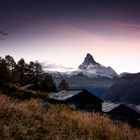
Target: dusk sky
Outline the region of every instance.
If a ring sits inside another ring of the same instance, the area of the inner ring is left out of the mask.
[[[140,72],[140,0],[0,0],[0,56],[4,57],[4,56],[8,54],[12,56],[17,60],[24,57],[26,61],[37,60],[41,62],[46,64],[46,67],[50,70],[57,70],[66,71],[78,68],[78,67],[82,62],[86,54],[88,53],[92,54],[95,60],[100,63],[106,66],[111,66],[117,73],[128,72]],[[8,36],[4,34],[8,32]]]

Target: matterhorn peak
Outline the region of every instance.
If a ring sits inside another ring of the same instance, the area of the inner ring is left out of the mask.
[[[56,75],[55,77],[62,77],[60,76],[64,77],[69,78],[73,76],[79,78],[80,75],[80,77],[85,76],[91,78],[110,78],[108,79],[118,78],[118,74],[110,67],[108,67],[104,66],[99,63],[96,62],[91,54],[87,53],[87,54],[83,62],[79,67],[77,70],[65,73],[58,73],[60,72],[53,74]]]
[[[86,57],[85,57],[84,61],[79,67],[79,69],[85,69],[90,65],[96,65],[100,64],[96,62],[91,54],[87,53]]]

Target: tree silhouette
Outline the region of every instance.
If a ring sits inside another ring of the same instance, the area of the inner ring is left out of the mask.
[[[41,90],[43,91],[50,92],[53,91],[51,92],[56,92],[56,87],[53,80],[52,76],[50,74],[46,74],[46,76],[45,77],[41,83]]]
[[[8,68],[6,61],[2,58],[0,56],[0,88],[2,88],[6,85],[10,83],[10,76]]]
[[[16,64],[16,63],[13,57],[9,55],[6,55],[5,58],[5,60],[7,64],[8,65],[10,70],[13,70],[15,68]]]
[[[6,55],[5,58],[5,60],[7,64],[10,74],[11,80],[11,82],[16,83],[18,83],[19,79],[19,74],[17,65],[13,57],[9,55]]]
[[[43,72],[42,66],[37,60],[35,63],[35,77],[36,81],[40,81],[40,77]]]
[[[42,66],[38,61],[34,62],[32,61],[28,64],[27,69],[27,76],[28,80],[27,78],[27,83],[37,83],[41,81],[43,72]]]
[[[24,59],[22,57],[18,62],[18,70],[20,77],[20,83],[22,87],[25,83],[25,77],[27,70],[26,72],[27,68],[27,64],[26,64]]]
[[[36,85],[37,85],[35,89],[49,92],[53,91],[54,92],[56,91],[56,87],[53,80],[52,76],[49,74],[45,74],[45,72],[43,72],[42,65],[37,61],[33,62],[32,60],[29,64],[25,62],[26,61],[22,58],[16,63],[13,57],[9,55],[6,55],[5,58],[1,58],[0,56],[0,89],[5,89],[9,87],[13,84],[13,85],[15,84],[19,86],[24,86],[24,85],[33,83]]]
[[[66,81],[67,80],[62,80],[58,86],[58,90],[60,91],[65,90],[69,90],[69,88],[70,90],[69,85]]]

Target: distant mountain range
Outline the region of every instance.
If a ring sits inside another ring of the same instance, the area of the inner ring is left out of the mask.
[[[75,76],[80,76],[78,75],[84,76],[90,78],[107,78],[111,79],[118,78],[119,76],[110,66],[108,67],[102,65],[96,62],[91,54],[88,53],[85,58],[82,64],[80,65],[79,66],[77,70],[70,72],[53,72],[49,71],[49,73],[50,73],[55,77],[60,77],[69,78]]]

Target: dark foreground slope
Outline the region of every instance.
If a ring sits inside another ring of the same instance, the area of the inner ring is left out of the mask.
[[[96,139],[97,140],[139,140],[140,136],[140,130],[138,129],[132,128],[126,124],[122,124],[118,123],[114,124],[107,116],[101,116],[97,114],[76,111],[72,111],[72,108],[64,106],[60,108],[60,105],[55,106],[51,106],[50,112],[42,107],[43,101],[39,99],[33,99],[25,101],[21,101],[15,100],[10,98],[5,95],[0,95],[0,139],[3,140],[31,140],[29,139],[36,140],[67,140],[65,139],[73,140],[77,139],[78,140],[86,140],[84,139],[92,140]]]
[[[104,99],[112,101],[122,102],[129,103],[138,104],[139,106],[140,102],[140,73],[135,73],[137,74],[129,74],[125,75],[116,81],[111,87],[109,91],[109,92],[104,95]]]

